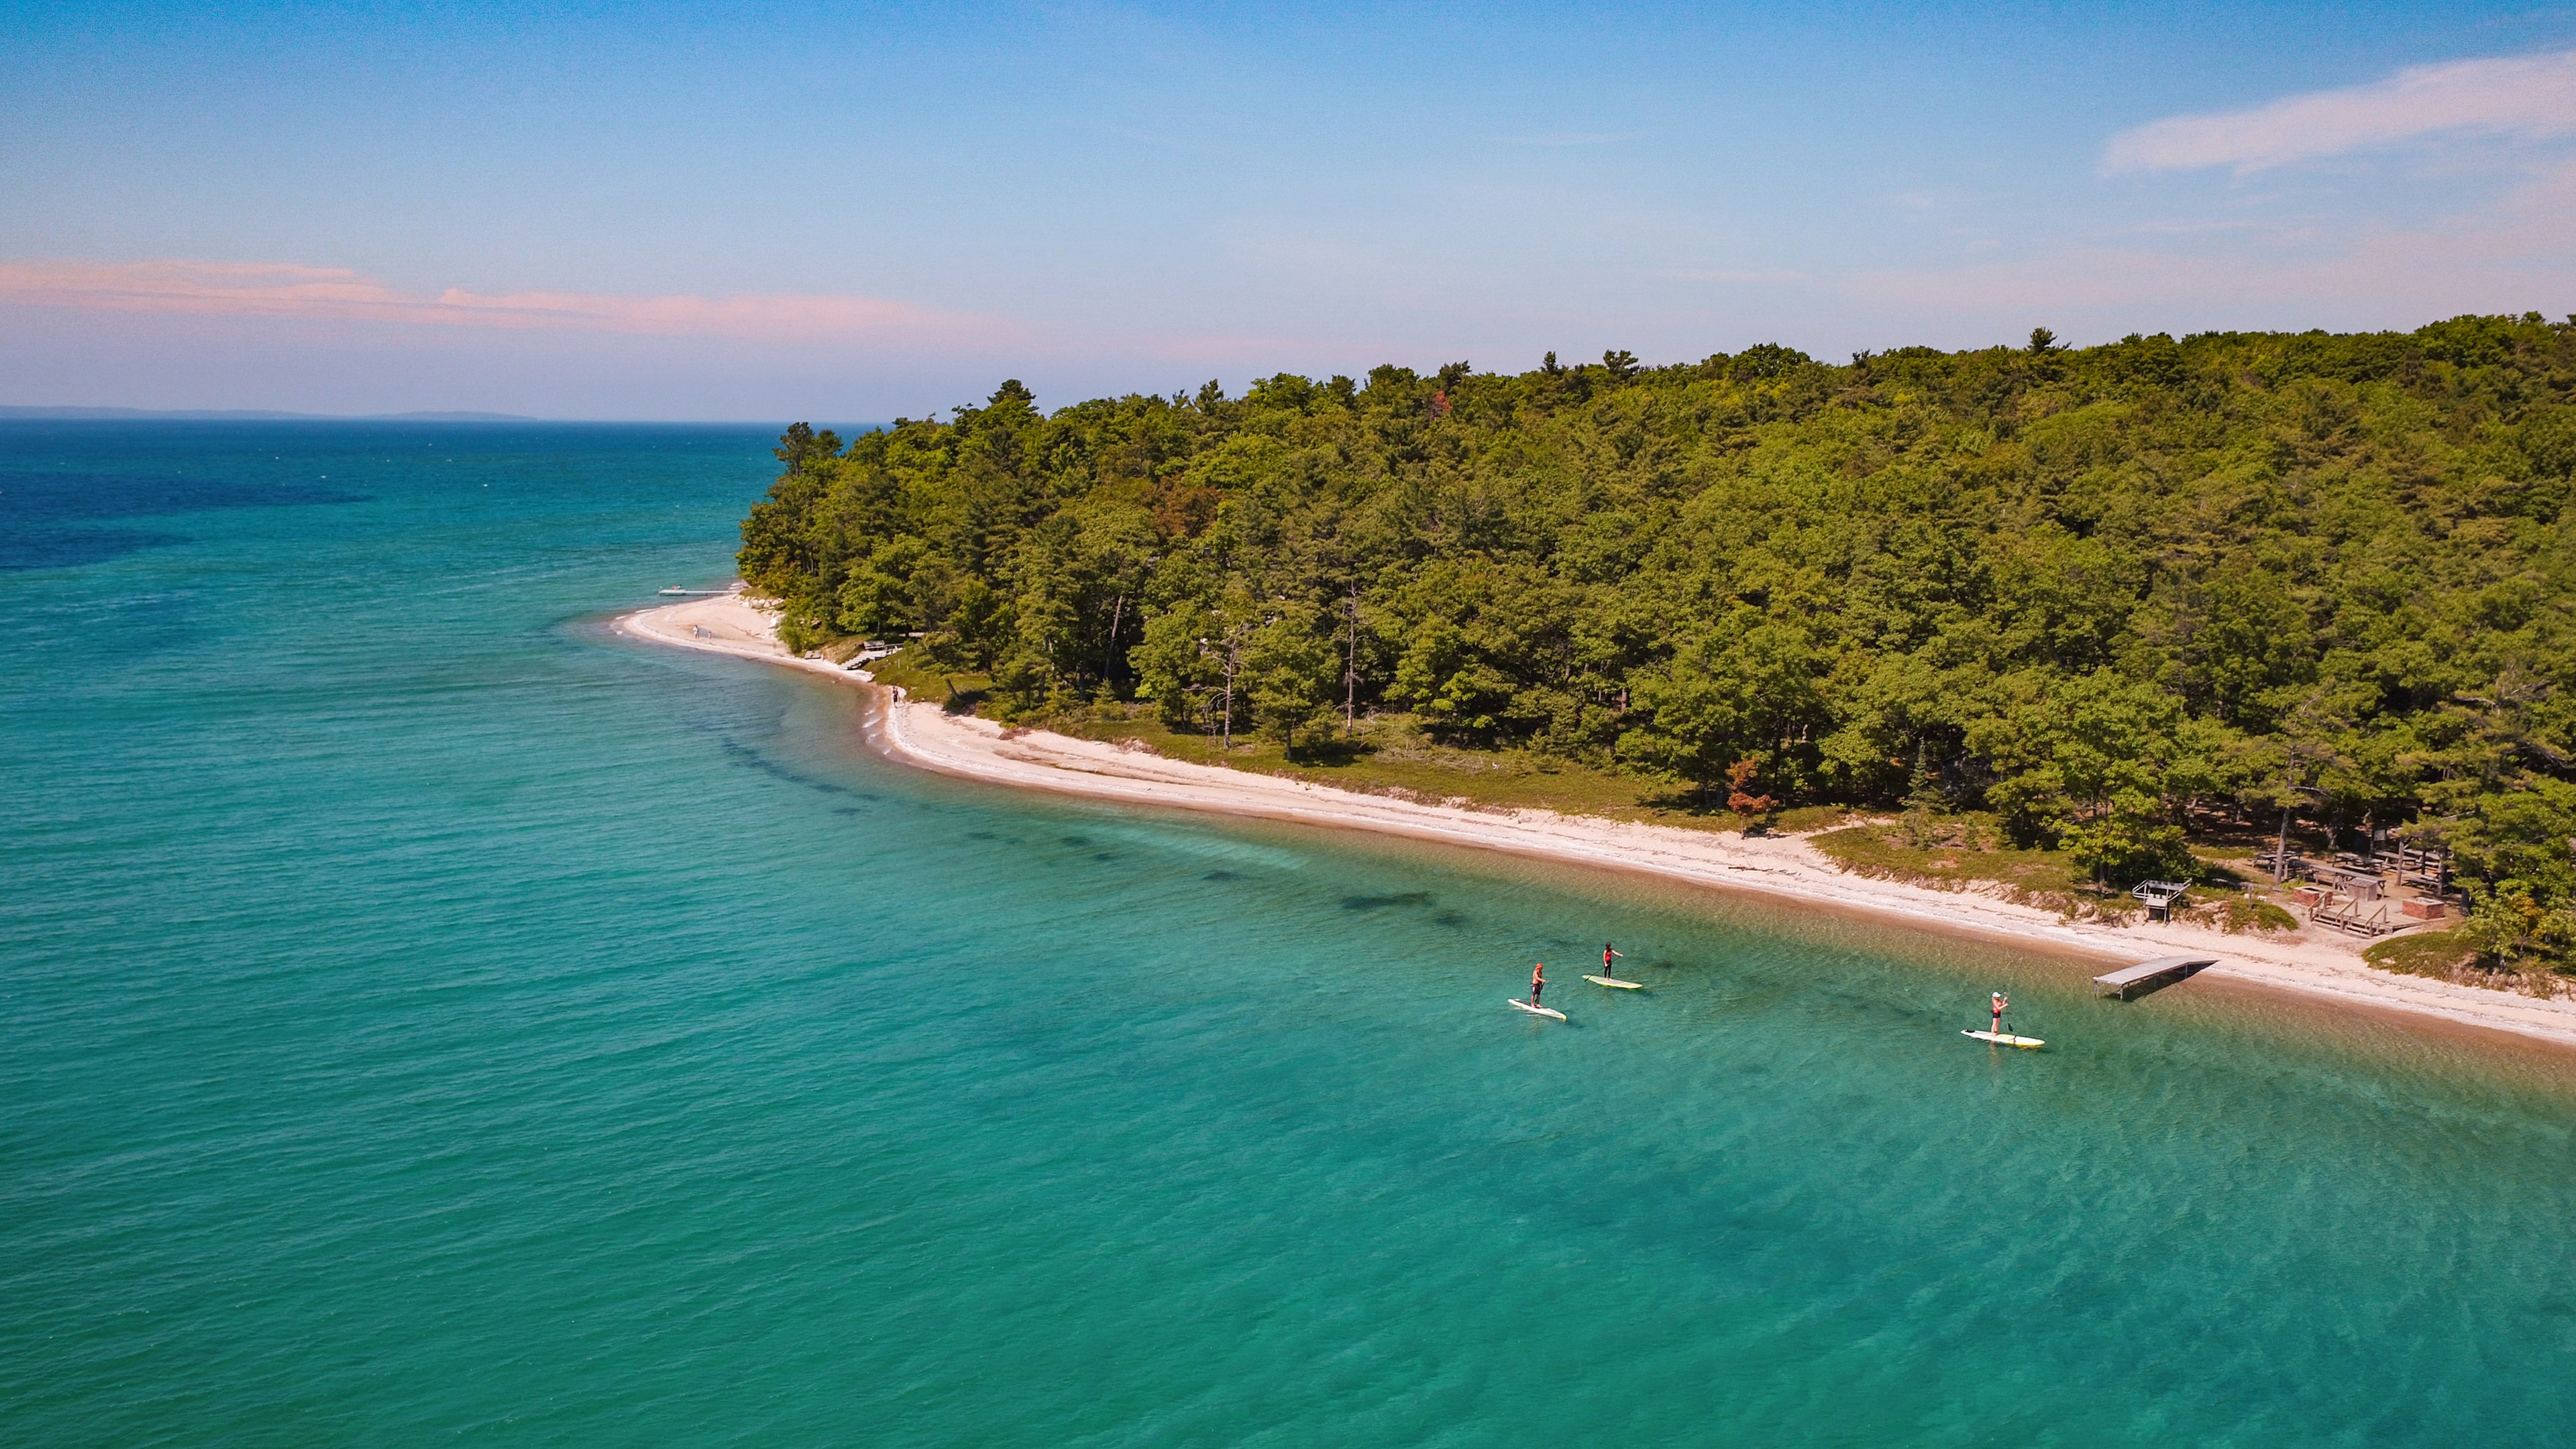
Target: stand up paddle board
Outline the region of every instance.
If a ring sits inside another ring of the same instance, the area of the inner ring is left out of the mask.
[[[2023,1048],[2036,1048],[2044,1046],[2044,1040],[1985,1030],[1964,1030],[1963,1035],[2001,1045]]]
[[[1529,1003],[1515,998],[1507,998],[1507,1003],[1515,1008],[1527,1013],[1550,1018],[1560,1021],[1569,1020],[1563,1013],[1555,1009]]]
[[[1633,990],[1642,989],[1643,983],[1629,981],[1607,976],[1587,974],[1584,979],[1597,985],[1608,988]]]

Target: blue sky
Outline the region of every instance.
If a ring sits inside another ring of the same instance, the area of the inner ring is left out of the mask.
[[[651,7],[0,4],[0,402],[358,411],[469,407],[569,417],[755,418],[920,415],[1022,376],[1052,405],[1104,393],[1457,360],[1510,369],[1622,347],[1663,362],[1775,340],[1835,359],[1861,348],[2013,342],[2042,324],[2073,340],[2234,327],[2404,327],[2463,311],[2576,310],[2576,8],[2028,6],[1739,8],[1433,6]]]

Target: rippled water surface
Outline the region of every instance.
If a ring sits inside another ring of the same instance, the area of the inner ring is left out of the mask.
[[[0,908],[0,1439],[14,1445],[376,1443],[1036,1445],[2027,1444],[2457,1445],[2565,1443],[2576,1404],[2576,1096],[2558,1059],[2495,1052],[2190,986],[2128,1006],[2092,1002],[2067,964],[1637,884],[1380,842],[1035,800],[909,774],[859,749],[860,692],[755,665],[633,646],[599,622],[660,586],[722,577],[735,521],[771,468],[757,430],[0,423],[7,885]],[[2050,1050],[2002,1058],[1956,1035],[1999,984]],[[1533,956],[1559,963],[1570,1027],[1507,1012]],[[1653,989],[1613,999],[1570,969],[1608,936]]]

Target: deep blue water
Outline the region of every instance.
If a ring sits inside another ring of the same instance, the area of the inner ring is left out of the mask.
[[[0,1436],[10,1445],[404,1443],[1027,1445],[2024,1444],[2456,1445],[2565,1443],[2576,1402],[2576,1100],[2556,1059],[2489,1051],[2193,985],[2128,1006],[2091,1002],[2073,965],[1674,890],[1384,842],[1034,800],[907,773],[860,748],[861,692],[807,676],[623,642],[601,622],[662,586],[724,577],[736,521],[774,468],[758,429],[126,423],[0,423],[7,890],[0,894]],[[1535,955],[1572,967],[1606,935],[1654,989],[1607,1000],[1562,973],[1565,1028],[1505,1011]],[[2001,984],[2051,1050],[2002,1058],[1956,1035]]]

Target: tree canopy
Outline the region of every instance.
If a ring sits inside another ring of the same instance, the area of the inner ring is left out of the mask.
[[[2576,945],[2576,514],[2576,319],[2462,317],[2403,334],[2156,334],[2075,350],[2036,329],[2025,348],[1889,350],[1830,365],[1774,344],[1656,368],[1623,353],[1516,374],[1378,367],[1361,383],[1277,374],[1232,399],[1213,381],[1192,394],[1090,400],[1048,414],[1016,380],[945,421],[905,420],[849,440],[791,429],[778,483],[743,523],[742,575],[785,602],[790,641],[919,634],[926,655],[990,674],[1002,709],[1032,717],[1106,700],[1151,700],[1177,725],[1264,731],[1295,742],[1355,713],[1403,711],[1455,744],[1528,748],[1771,801],[1885,805],[1927,798],[1994,811],[2020,841],[2066,848],[2108,880],[2163,869],[2208,811],[2290,811],[2325,828],[2399,824],[2453,846],[2496,951],[2558,954]]]

